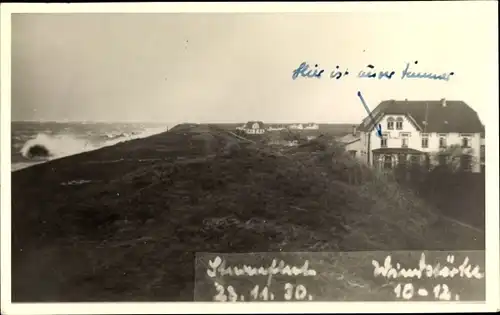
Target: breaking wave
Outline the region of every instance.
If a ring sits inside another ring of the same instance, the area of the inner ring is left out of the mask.
[[[84,152],[95,150],[100,148],[117,144],[121,142],[150,136],[167,130],[166,128],[156,129],[149,129],[143,132],[135,132],[110,134],[106,134],[98,140],[94,140],[82,138],[69,134],[50,135],[45,133],[39,133],[33,138],[25,142],[20,151],[23,157],[30,160],[39,161],[45,161],[68,156]]]

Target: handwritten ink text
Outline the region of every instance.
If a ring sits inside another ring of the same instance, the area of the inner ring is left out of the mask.
[[[374,268],[374,275],[385,277],[389,279],[391,278],[395,279],[399,277],[408,278],[416,278],[420,279],[424,274],[429,278],[436,278],[440,277],[445,278],[452,278],[456,276],[470,278],[482,279],[485,274],[480,272],[480,267],[476,265],[472,270],[467,256],[458,268],[456,267],[451,268],[447,266],[442,267],[439,263],[435,266],[426,263],[424,253],[422,253],[419,263],[419,267],[414,269],[403,269],[398,262],[395,269],[391,262],[391,255],[387,256],[382,267],[376,260],[371,261]],[[454,256],[449,256],[447,260],[450,264],[454,262]]]
[[[368,73],[362,70],[358,73],[358,77],[361,78],[375,78],[382,79],[384,78],[391,79],[392,77],[395,73],[395,71],[379,71],[378,75],[378,77],[376,72],[373,72],[369,70]],[[366,68],[373,69],[374,69],[374,66],[370,64],[366,66],[368,67]]]
[[[276,259],[273,259],[272,264],[267,267],[262,266],[256,267],[245,265],[241,268],[234,266],[230,266],[226,267],[226,261],[217,256],[213,261],[209,261],[209,263],[211,270],[207,270],[208,277],[216,277],[218,273],[221,276],[257,276],[276,275],[278,274],[292,276],[297,276],[301,275],[306,276],[316,276],[316,271],[312,269],[309,269],[309,262],[307,259],[303,266],[299,268],[295,266],[291,266],[287,264],[282,260],[278,263]]]
[[[272,292],[267,285],[262,288],[258,285],[255,285],[250,291],[244,290],[242,294],[235,289],[234,286],[230,285],[226,287],[216,282],[214,284],[217,294],[212,299],[213,301],[224,302],[233,302],[256,301],[274,301],[279,293],[277,292]],[[283,298],[278,300],[293,301],[312,301],[313,297],[308,291],[305,285],[299,284],[295,285],[290,283],[286,283],[279,292],[283,294]]]
[[[450,80],[450,76],[454,75],[454,72],[446,73],[439,75],[433,73],[429,73],[425,72],[425,73],[418,72],[418,73],[410,71],[409,69],[411,64],[407,63],[406,62],[406,67],[402,72],[401,80],[402,79],[408,78],[413,79],[424,79],[441,80],[448,81]],[[415,61],[414,64],[418,64],[418,61]]]
[[[331,79],[336,78],[334,79],[339,79],[343,76],[347,76],[349,74],[348,70],[344,71],[343,74],[340,70],[339,72],[339,66],[336,66],[335,70],[334,70],[330,73],[330,77]]]
[[[309,69],[309,65],[305,62],[302,62],[298,68],[293,71],[292,78],[294,80],[298,78],[299,76],[309,78],[321,78],[321,76],[325,70],[319,69],[317,63],[314,68],[315,69]]]
[[[406,67],[401,72],[401,79],[428,79],[442,81],[449,81],[455,73],[453,72],[448,72],[439,74],[428,72],[414,72],[410,67],[410,63],[406,63]],[[316,63],[313,68],[307,62],[302,62],[292,73],[292,79],[295,80],[300,77],[305,78],[314,78],[321,79],[326,69],[321,69]],[[385,79],[392,80],[397,71],[391,70],[384,70],[376,71],[374,64],[368,64],[365,69],[359,71],[356,78],[381,80]],[[348,69],[341,71],[338,65],[329,73],[329,78],[338,80],[343,77],[349,75]],[[418,60],[412,63],[418,64]]]

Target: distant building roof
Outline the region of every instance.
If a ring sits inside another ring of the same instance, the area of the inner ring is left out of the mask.
[[[446,100],[446,106],[443,106],[442,100],[422,101],[405,101],[387,100],[381,102],[372,112],[375,121],[377,122],[385,115],[406,115],[412,123],[416,124],[416,128],[423,132],[450,133],[448,132],[471,133],[476,133],[483,132],[484,128],[476,112],[463,101]],[[361,131],[369,131],[373,129],[373,123],[371,117],[366,117],[358,128]]]
[[[265,127],[263,122],[261,121],[250,121],[246,123],[244,127],[246,129],[252,129],[254,124],[257,123],[259,125],[259,129],[264,129],[264,127]]]
[[[361,139],[360,138],[358,135],[354,135],[351,133],[348,134],[338,139],[339,142],[343,144],[349,144],[357,141]]]
[[[287,127],[283,124],[271,124],[269,125],[268,123],[268,127],[271,128],[284,128]]]

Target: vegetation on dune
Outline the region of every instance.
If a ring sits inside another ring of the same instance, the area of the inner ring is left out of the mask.
[[[192,300],[194,254],[200,252],[324,251],[443,249],[443,243],[434,242],[435,225],[439,223],[435,210],[385,174],[380,174],[356,162],[328,137],[321,137],[304,145],[281,152],[252,143],[245,143],[216,128],[189,126],[180,126],[161,136],[166,138],[184,133],[191,140],[177,143],[187,151],[193,150],[206,154],[174,162],[160,161],[133,168],[94,185],[68,187],[66,193],[73,197],[54,197],[45,212],[31,217],[13,218],[30,230],[22,231],[23,235],[12,248],[25,246],[29,238],[43,237],[44,243],[58,246],[54,261],[63,266],[57,271],[45,270],[65,293],[61,299],[112,300]],[[16,252],[17,258],[21,259],[23,254]]]
[[[228,243],[223,239],[233,239],[230,251],[273,250],[352,250],[352,235],[366,234],[355,249],[371,249],[418,248],[425,236],[423,227],[436,218],[429,208],[412,195],[382,175],[378,176],[367,168],[357,163],[339,149],[334,148],[321,151],[325,147],[308,145],[282,153],[242,147],[229,155],[220,154],[211,158],[175,163],[160,163],[135,170],[109,182],[87,196],[84,201],[59,208],[56,216],[61,223],[45,232],[61,235],[73,234],[101,239],[121,237],[130,238],[129,231],[120,236],[123,227],[141,225],[147,222],[179,222],[176,227],[182,236],[182,229],[199,231],[200,246],[208,246],[197,250],[224,250]],[[307,237],[290,237],[287,230],[275,226],[286,226],[297,232],[307,233]],[[213,224],[217,230],[225,224],[221,236],[211,230]],[[230,232],[233,227],[241,234],[236,239]],[[217,244],[209,244],[211,236],[222,241]],[[255,233],[253,226],[261,224],[260,233]],[[400,235],[399,240],[391,236]],[[241,233],[248,233],[248,239]],[[410,219],[405,225],[401,223]]]

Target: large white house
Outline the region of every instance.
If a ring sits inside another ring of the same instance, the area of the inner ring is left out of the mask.
[[[481,133],[484,132],[484,128],[476,112],[463,101],[451,101],[443,99],[436,101],[411,101],[405,100],[401,101],[391,100],[383,101],[372,111],[372,115],[365,118],[358,128],[360,135],[360,153],[355,155],[368,164],[377,167],[392,168],[396,163],[404,161],[415,162],[422,162],[426,159],[431,163],[445,163],[447,158],[437,159],[432,158],[441,151],[452,145],[457,145],[475,161],[480,162],[481,142]],[[472,163],[472,172],[481,172],[480,163]],[[382,137],[378,136],[375,127],[380,124],[382,131]]]
[[[242,130],[247,134],[262,134],[266,132],[265,126],[263,122],[259,121],[250,121],[240,127],[235,128],[241,130]]]

